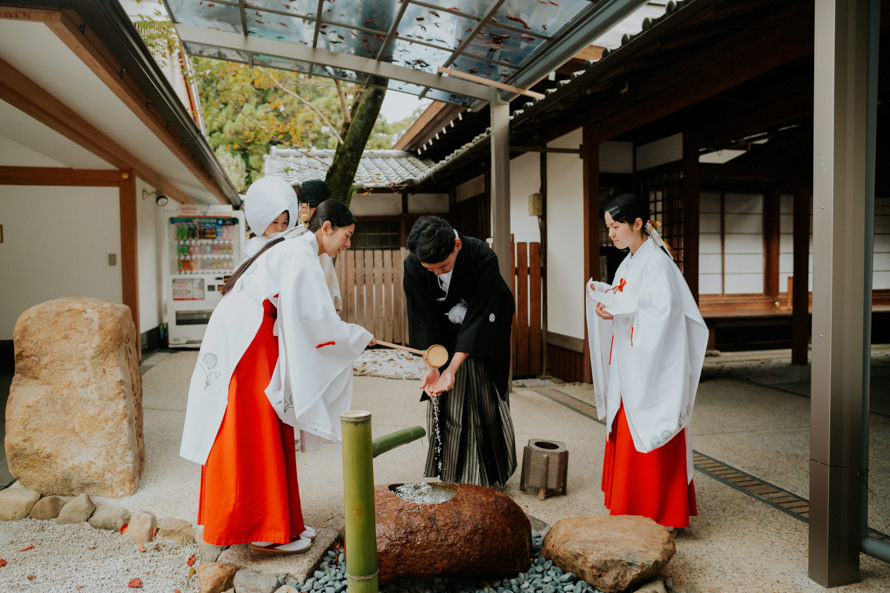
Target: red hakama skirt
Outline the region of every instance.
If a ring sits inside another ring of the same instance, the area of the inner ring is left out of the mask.
[[[277,312],[274,306],[265,300],[263,321],[257,334],[238,364],[230,381],[226,412],[206,463],[202,466],[198,518],[198,524],[204,525],[203,540],[212,545],[228,545],[258,541],[288,544],[305,530],[299,495],[293,427],[281,422],[264,391],[270,381],[278,356],[278,342],[272,331]]]
[[[697,515],[694,481],[687,481],[685,429],[681,431],[666,444],[648,453],[640,453],[635,449],[622,404],[616,416],[611,433],[606,443],[603,466],[602,487],[605,497],[605,505],[610,511],[610,515],[633,515],[646,516],[667,527],[683,528],[689,526],[689,517]]]

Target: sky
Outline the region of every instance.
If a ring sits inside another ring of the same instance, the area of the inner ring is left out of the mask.
[[[380,114],[387,122],[392,123],[399,121],[412,114],[418,106],[426,107],[432,102],[428,99],[418,100],[417,96],[405,93],[394,91],[387,91],[386,95],[382,104]]]

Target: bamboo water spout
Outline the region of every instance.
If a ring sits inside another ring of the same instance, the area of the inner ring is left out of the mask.
[[[373,467],[373,458],[396,447],[413,441],[425,435],[424,429],[418,426],[388,434],[371,442],[371,412],[355,410],[341,414],[345,523],[345,545],[347,584],[349,593],[378,593],[378,575]]]

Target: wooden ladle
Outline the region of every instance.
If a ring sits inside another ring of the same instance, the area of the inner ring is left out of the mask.
[[[417,349],[377,339],[375,345],[379,345],[402,350],[416,354],[421,355],[426,362],[432,367],[439,368],[447,362],[449,356],[447,350],[444,346],[437,344],[430,345],[426,350]]]

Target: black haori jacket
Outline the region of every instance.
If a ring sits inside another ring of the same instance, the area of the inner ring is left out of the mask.
[[[511,356],[511,325],[515,306],[512,293],[500,275],[497,258],[493,250],[484,242],[478,239],[459,234],[463,246],[457,256],[447,296],[444,301],[436,300],[445,294],[439,286],[436,275],[425,269],[413,254],[409,254],[404,263],[403,284],[407,302],[410,346],[423,350],[435,343],[447,347],[450,356],[455,352],[466,352],[484,363],[502,399],[508,400],[508,381]],[[452,307],[462,301],[467,305],[466,315],[460,326],[449,321],[447,314]],[[429,396],[424,393],[421,400]]]

